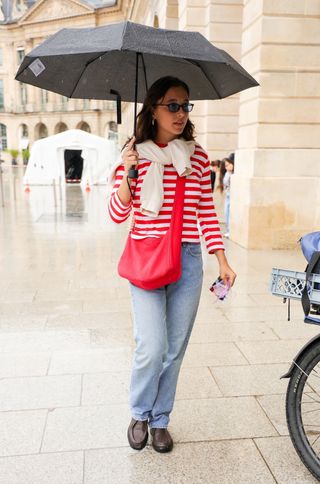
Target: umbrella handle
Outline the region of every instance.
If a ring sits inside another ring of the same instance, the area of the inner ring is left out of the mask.
[[[138,178],[138,171],[135,167],[134,164],[129,170],[127,175],[129,179],[134,179]]]
[[[127,177],[130,179],[137,179],[138,177],[138,170],[136,169],[136,165],[132,165],[128,171],[128,173]],[[134,150],[136,149],[136,145],[134,142],[133,148]]]
[[[121,96],[119,92],[115,90],[111,89],[110,88],[110,93],[114,95],[116,95],[117,111],[117,124],[121,124],[122,123],[121,112]]]

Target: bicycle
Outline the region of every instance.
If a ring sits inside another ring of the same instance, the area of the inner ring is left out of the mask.
[[[294,359],[287,373],[280,378],[289,378],[286,397],[286,418],[290,437],[297,453],[303,463],[313,475],[320,481],[320,333],[304,345]],[[307,276],[308,282],[306,283],[306,273],[272,268],[271,289],[272,294],[283,297],[290,305],[290,299],[301,299],[304,288],[307,283],[307,290],[311,305],[310,316],[305,316],[304,322],[310,324],[320,324],[320,274],[311,274]]]

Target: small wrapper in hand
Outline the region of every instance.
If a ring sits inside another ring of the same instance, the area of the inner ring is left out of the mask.
[[[214,293],[217,298],[221,301],[225,299],[230,289],[230,284],[225,285],[223,281],[219,276],[214,282],[209,289],[210,289],[210,291]]]

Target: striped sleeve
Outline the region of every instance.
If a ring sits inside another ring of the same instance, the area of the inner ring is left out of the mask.
[[[132,200],[129,205],[124,205],[120,199],[117,192],[122,180],[124,173],[124,168],[122,164],[117,168],[115,176],[115,181],[111,193],[108,203],[108,211],[111,218],[113,222],[117,223],[121,223],[128,219],[132,208]]]
[[[215,250],[222,249],[224,250],[224,246],[222,238],[218,219],[213,201],[210,173],[209,161],[204,151],[205,159],[204,161],[201,182],[201,196],[198,207],[198,216],[201,230],[205,239],[207,249],[210,254],[214,253]]]

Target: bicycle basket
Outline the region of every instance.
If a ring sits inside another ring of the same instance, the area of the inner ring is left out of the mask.
[[[305,285],[306,273],[276,268],[272,269],[270,288],[272,294],[281,297],[291,299],[301,299],[302,292]],[[311,276],[308,285],[308,292],[311,304],[320,304],[320,274],[311,274]]]

